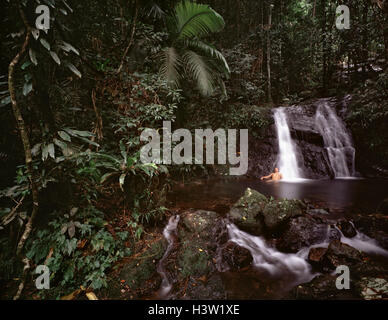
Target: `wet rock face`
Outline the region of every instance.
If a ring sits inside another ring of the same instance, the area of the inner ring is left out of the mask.
[[[305,207],[301,201],[295,200],[277,200],[268,203],[265,207],[262,213],[264,218],[265,225],[268,229],[273,230],[278,227],[284,222],[290,218],[302,215],[304,207]]]
[[[338,240],[333,240],[330,244],[326,253],[323,260],[326,268],[333,269],[341,265],[352,265],[356,263],[362,262],[363,256],[360,251],[346,244],[342,243]]]
[[[353,299],[358,296],[350,279],[350,290],[338,290],[336,286],[336,279],[339,275],[323,274],[314,278],[311,282],[299,285],[293,291],[291,295],[295,299],[329,300]]]
[[[296,253],[301,249],[312,245],[321,243],[327,240],[331,240],[340,239],[340,233],[335,229],[323,222],[319,219],[308,215],[297,217],[290,220],[286,228],[286,231],[283,233],[282,238],[278,245],[278,248],[283,251]]]
[[[242,230],[254,235],[261,235],[267,232],[275,231],[291,218],[302,215],[306,206],[302,201],[296,200],[270,200],[263,195],[256,191],[248,188],[243,195],[231,209],[227,217]]]
[[[352,238],[356,236],[357,232],[353,225],[349,221],[343,220],[344,221],[340,221],[337,225],[339,229],[340,229],[344,236],[348,238]]]
[[[347,98],[342,99],[331,98],[327,99],[321,99],[301,105],[287,107],[286,111],[290,129],[291,135],[298,149],[298,162],[304,173],[305,178],[315,179],[333,177],[334,175],[328,156],[327,151],[324,147],[324,143],[323,138],[317,129],[315,118],[318,103],[324,100],[338,111],[337,113],[343,120],[346,116],[346,102]],[[264,133],[263,138],[258,139],[251,134],[249,138],[249,162],[248,175],[258,177],[272,172],[277,163],[278,145],[275,125],[271,125]]]
[[[253,258],[249,250],[240,246],[230,240],[221,250],[220,255],[220,261],[223,270],[237,270],[251,265]]]
[[[354,220],[354,224],[359,231],[376,240],[379,244],[379,245],[388,250],[388,216],[380,214],[376,214],[372,215],[367,215],[369,216],[361,215],[357,216]]]
[[[244,194],[231,209],[227,217],[240,228],[244,231],[251,233],[255,235],[260,235],[264,232],[264,227],[262,219],[262,212],[268,202],[268,200],[265,196],[258,192],[249,188],[248,187]]]
[[[137,290],[144,285],[145,281],[151,280],[149,289],[153,290],[157,289],[160,284],[161,280],[156,271],[157,267],[157,262],[163,255],[167,247],[167,241],[162,237],[154,242],[151,247],[141,253],[123,267],[120,273],[120,279],[124,280],[127,285],[133,290]]]
[[[322,262],[323,258],[327,251],[327,248],[316,247],[318,248],[314,248],[310,249],[308,257],[308,261],[314,266],[320,266],[318,265]]]
[[[173,272],[177,284],[172,293],[175,298],[184,299],[225,299],[226,297],[224,288],[221,280],[217,273],[215,262],[219,242],[224,243],[228,241],[226,226],[219,214],[215,212],[202,210],[190,210],[181,214],[181,219],[178,225],[178,237],[177,241],[179,245],[174,254],[174,265],[169,266],[172,273]]]

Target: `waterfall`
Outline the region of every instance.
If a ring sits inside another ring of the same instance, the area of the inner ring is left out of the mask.
[[[276,125],[278,140],[279,148],[278,165],[280,173],[283,175],[284,180],[290,180],[297,179],[301,178],[300,170],[298,166],[296,152],[296,148],[292,140],[289,128],[287,121],[287,117],[284,108],[277,108],[274,113],[275,125]]]
[[[267,271],[271,276],[276,277],[288,275],[292,277],[292,283],[297,284],[310,281],[315,275],[311,272],[311,268],[308,262],[297,254],[288,254],[280,252],[275,249],[268,246],[263,238],[251,235],[239,229],[233,224],[228,224],[227,226],[230,240],[243,247],[249,250],[253,258],[253,265],[257,268]]]
[[[162,277],[162,281],[161,286],[158,293],[159,298],[166,298],[172,287],[172,285],[169,280],[166,272],[164,268],[164,263],[167,258],[174,247],[175,240],[176,234],[176,229],[181,216],[177,215],[170,217],[169,221],[167,225],[164,229],[163,234],[168,243],[167,249],[163,256],[160,260],[158,264],[157,271]]]
[[[332,169],[336,178],[343,177],[351,177],[355,175],[355,150],[353,146],[351,138],[342,120],[339,118],[334,110],[328,106],[327,102],[320,103],[316,111],[315,122],[318,130],[322,136],[324,141],[324,145],[326,149]]]

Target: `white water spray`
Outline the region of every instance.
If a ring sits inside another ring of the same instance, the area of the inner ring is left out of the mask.
[[[176,235],[176,231],[178,223],[180,219],[180,215],[170,217],[169,221],[167,225],[164,229],[163,234],[168,243],[167,249],[163,256],[160,260],[158,264],[157,271],[162,277],[162,281],[161,286],[157,295],[161,298],[166,298],[172,287],[172,285],[169,280],[164,267],[164,262],[169,255],[174,246]]]
[[[339,118],[334,110],[328,106],[327,102],[324,102],[318,106],[315,119],[317,128],[324,140],[324,145],[327,151],[330,163],[336,178],[353,177],[355,174],[355,148],[354,148],[349,134],[342,120]]]
[[[234,224],[228,224],[228,231],[230,240],[243,247],[249,250],[253,258],[253,265],[258,268],[265,270],[272,276],[281,276],[285,274],[291,274],[294,279],[294,283],[297,284],[310,281],[314,276],[311,272],[311,268],[307,261],[296,254],[287,254],[280,252],[275,249],[268,246],[263,238],[251,235],[238,229]]]
[[[297,160],[296,152],[296,148],[292,140],[289,128],[287,121],[287,117],[284,108],[276,108],[274,114],[275,123],[278,137],[279,151],[278,164],[279,170],[282,175],[284,180],[291,180],[300,179],[301,175]]]

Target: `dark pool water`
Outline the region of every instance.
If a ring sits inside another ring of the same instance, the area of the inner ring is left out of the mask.
[[[227,212],[229,207],[240,198],[248,187],[258,191],[269,197],[307,200],[315,204],[327,209],[333,214],[342,214],[346,215],[356,213],[374,213],[383,199],[388,196],[388,180],[354,179],[322,180],[306,180],[299,182],[274,181],[264,182],[258,179],[246,178],[226,178],[222,179],[218,178],[196,181],[186,184],[177,184],[173,189],[168,198],[171,207],[183,209],[189,208],[213,210],[223,213]]]

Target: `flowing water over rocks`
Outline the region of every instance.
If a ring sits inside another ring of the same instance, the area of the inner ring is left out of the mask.
[[[166,298],[183,299],[302,299],[306,298],[321,299],[337,299],[346,298],[357,299],[382,297],[386,296],[385,282],[388,278],[388,251],[383,248],[384,243],[370,237],[358,230],[358,226],[367,232],[378,231],[382,238],[388,235],[388,217],[376,214],[368,220],[357,216],[352,220],[342,218],[338,221],[317,208],[311,215],[312,206],[305,201],[269,198],[254,190],[248,188],[243,195],[231,208],[226,218],[215,212],[202,210],[186,210],[180,213],[181,218],[180,223],[176,225],[176,242],[172,250],[168,249],[163,257],[169,256],[168,261],[159,262],[169,274],[169,285],[160,287],[172,290]],[[352,271],[352,288],[346,292],[336,289],[334,270],[338,265],[347,265]],[[165,230],[175,230],[171,225],[173,216]],[[377,287],[379,294],[374,296],[369,293]],[[167,240],[171,233],[166,233]]]
[[[337,115],[334,109],[330,107],[326,101],[324,101],[318,105],[316,116],[316,123],[318,130],[322,136],[324,141],[324,145],[327,151],[330,162],[330,164],[336,178],[342,177],[353,177],[355,174],[355,149],[349,133],[341,119]]]
[[[157,271],[162,277],[162,281],[158,295],[162,299],[167,298],[170,291],[172,287],[172,285],[164,268],[164,263],[167,258],[172,250],[173,250],[177,235],[177,231],[176,231],[178,223],[180,219],[179,215],[171,216],[168,223],[163,232],[163,234],[168,243],[168,247],[163,256],[160,260],[158,264]]]
[[[283,176],[283,180],[293,180],[301,178],[300,170],[298,164],[296,153],[296,148],[292,140],[287,120],[287,117],[284,108],[275,109],[274,114],[275,123],[277,130],[279,148],[278,165],[279,169]]]
[[[264,138],[258,141],[251,136],[248,175],[259,177],[273,171],[274,167],[278,166],[286,179],[306,178],[310,179],[333,178],[352,177],[357,176],[355,160],[355,152],[350,131],[346,127],[344,122],[347,112],[347,106],[351,97],[346,95],[343,99],[331,98],[322,98],[309,103],[274,109],[274,125],[269,127],[264,134]]]

